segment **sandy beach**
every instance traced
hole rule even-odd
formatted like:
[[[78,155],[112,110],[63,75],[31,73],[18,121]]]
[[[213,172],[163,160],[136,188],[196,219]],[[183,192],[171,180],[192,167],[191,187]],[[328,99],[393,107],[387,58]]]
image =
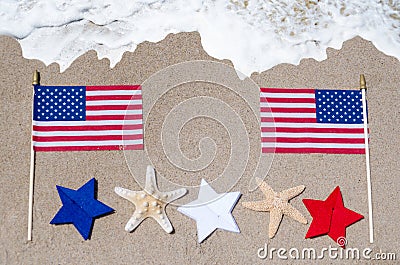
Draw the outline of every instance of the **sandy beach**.
[[[41,74],[41,85],[87,85],[142,84],[155,73],[171,65],[192,60],[215,60],[203,50],[199,33],[169,34],[165,39],[157,43],[144,42],[132,53],[126,52],[122,60],[111,70],[107,59],[99,60],[94,50],[81,56],[62,74],[56,64],[45,66],[41,61],[25,59],[17,41],[9,37],[0,36],[1,69],[0,74],[1,110],[0,243],[0,264],[189,264],[237,264],[294,263],[294,260],[260,259],[256,253],[267,244],[269,248],[314,248],[318,251],[325,247],[338,245],[327,236],[304,240],[309,225],[301,224],[285,216],[275,237],[268,240],[269,213],[249,211],[240,204],[244,201],[261,200],[263,195],[259,190],[250,192],[248,185],[260,151],[260,130],[258,122],[251,114],[251,110],[259,108],[259,92],[244,85],[228,89],[220,85],[188,83],[178,86],[164,94],[155,88],[147,91],[143,87],[143,107],[145,118],[145,151],[136,151],[129,157],[130,171],[122,151],[76,152],[43,152],[36,155],[33,225],[33,242],[27,242],[28,203],[32,94],[32,73],[36,68]],[[396,253],[399,260],[400,201],[399,150],[400,142],[397,132],[400,121],[400,62],[396,58],[387,56],[375,48],[369,41],[356,37],[344,43],[340,50],[327,49],[328,59],[320,62],[313,59],[303,59],[299,65],[281,64],[262,73],[254,73],[251,77],[259,87],[319,88],[334,89],[359,87],[359,74],[365,74],[368,90],[372,191],[374,217],[375,243],[369,244],[367,190],[365,159],[363,155],[296,154],[275,154],[265,181],[278,192],[299,185],[306,185],[305,191],[289,202],[311,222],[312,218],[302,202],[305,198],[325,200],[336,186],[340,186],[345,206],[363,215],[364,219],[347,228],[348,247],[361,249],[371,248],[373,253],[385,252]],[[119,186],[133,190],[142,190],[136,179],[144,179],[147,164],[151,161],[159,174],[176,183],[197,186],[202,178],[211,181],[223,172],[230,157],[231,146],[227,129],[212,118],[202,117],[187,123],[180,133],[179,142],[182,153],[192,160],[200,156],[198,141],[206,136],[214,139],[216,150],[215,159],[205,168],[195,173],[183,172],[171,164],[163,152],[161,142],[161,128],[170,111],[182,101],[199,96],[213,97],[229,105],[242,119],[247,133],[250,152],[243,174],[230,191],[240,191],[243,195],[232,213],[240,229],[240,234],[218,230],[199,245],[195,221],[179,213],[174,205],[167,206],[166,211],[175,231],[168,235],[154,220],[146,219],[132,234],[123,230],[134,209],[132,204],[115,194],[114,187]],[[49,225],[50,221],[62,205],[55,185],[77,189],[92,177],[98,180],[97,198],[114,209],[115,213],[95,220],[90,240],[84,241],[72,225]],[[300,264],[330,264],[334,261],[327,256],[321,260],[299,260]],[[235,72],[215,73],[224,80],[239,80]],[[197,197],[195,188],[178,203],[186,203]],[[226,192],[223,182],[216,182],[214,187],[217,192]],[[168,183],[160,180],[160,190],[169,190]],[[270,163],[271,157],[264,156],[260,163]],[[354,260],[343,260],[335,262],[354,264]],[[241,164],[241,158],[231,163]],[[241,174],[232,169],[229,174]],[[246,94],[246,101],[238,96]],[[222,63],[231,64],[227,59]]]

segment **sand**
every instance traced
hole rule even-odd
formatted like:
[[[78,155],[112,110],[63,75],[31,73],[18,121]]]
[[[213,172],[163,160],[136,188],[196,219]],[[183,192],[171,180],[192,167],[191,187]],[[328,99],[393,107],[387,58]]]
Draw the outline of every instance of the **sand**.
[[[176,63],[194,60],[216,60],[207,55],[202,48],[198,33],[181,33],[169,36],[159,43],[142,43],[134,53],[127,53],[114,69],[110,69],[108,59],[98,60],[94,51],[81,56],[64,73],[60,73],[57,65],[44,66],[40,61],[24,59],[18,42],[8,37],[0,37],[1,69],[0,73],[1,111],[0,242],[0,264],[126,264],[130,263],[181,264],[191,263],[208,264],[230,263],[234,264],[293,263],[291,259],[282,262],[275,254],[273,261],[259,258],[256,252],[267,244],[269,248],[315,248],[318,254],[323,247],[338,247],[328,236],[304,240],[308,226],[285,217],[274,239],[268,239],[269,213],[252,212],[240,205],[242,201],[262,199],[261,191],[249,192],[249,181],[257,164],[260,150],[258,120],[251,110],[258,109],[258,91],[247,81],[241,83],[234,71],[215,72],[217,76],[232,85],[228,88],[220,85],[201,83],[182,84],[162,95],[168,84],[186,74],[176,72],[167,79],[159,79],[152,89],[143,88],[145,124],[145,150],[127,154],[128,164],[122,151],[37,153],[33,224],[33,242],[27,242],[27,228],[31,122],[32,74],[36,68],[40,71],[43,85],[70,84],[88,85],[143,84],[154,73]],[[283,64],[261,73],[252,75],[252,79],[261,87],[358,88],[359,74],[364,72],[368,86],[370,141],[375,238],[374,244],[369,244],[367,192],[365,157],[361,155],[339,155],[307,154],[263,156],[261,162],[269,171],[265,181],[277,191],[300,185],[306,185],[305,191],[290,202],[311,222],[311,217],[301,200],[307,198],[324,200],[337,185],[341,187],[345,206],[364,215],[365,218],[347,229],[348,248],[373,249],[372,255],[379,252],[398,252],[400,248],[398,232],[400,228],[399,191],[400,183],[398,154],[400,141],[397,132],[400,120],[400,61],[380,52],[369,42],[357,37],[346,42],[340,50],[328,49],[328,59],[321,62],[310,59],[302,60],[298,66]],[[132,233],[125,232],[124,227],[134,210],[133,205],[115,194],[114,187],[120,186],[133,190],[141,190],[140,185],[134,180],[142,181],[149,160],[163,178],[159,180],[160,190],[167,190],[172,186],[167,180],[184,185],[197,186],[202,178],[212,182],[217,192],[240,191],[244,194],[232,213],[240,229],[240,234],[217,230],[201,244],[197,243],[196,225],[194,221],[176,211],[176,205],[167,206],[167,213],[175,229],[174,234],[166,234],[154,220],[147,219]],[[188,122],[180,132],[179,144],[183,154],[192,159],[200,158],[202,150],[204,162],[215,152],[215,157],[207,167],[196,173],[181,170],[169,162],[162,150],[161,127],[169,112],[180,103],[195,96],[213,97],[228,105],[237,112],[242,122],[225,126],[210,118],[200,117]],[[72,225],[55,226],[48,224],[61,206],[55,185],[77,189],[92,177],[98,180],[98,199],[115,209],[115,213],[96,220],[90,240],[84,241]],[[250,147],[248,157],[235,156],[231,162],[230,130],[246,130],[246,146]],[[333,262],[327,254],[323,260],[303,260],[298,263],[329,264]],[[206,142],[203,150],[199,149],[198,141],[204,137],[214,138],[216,148]],[[189,195],[177,203],[185,203],[197,197],[196,187],[189,189]],[[222,120],[230,115],[211,105],[207,110],[216,112]],[[166,129],[166,136],[180,130],[171,121]],[[180,155],[172,152],[172,161],[185,162]],[[190,104],[182,107],[182,113],[194,111]],[[354,263],[354,260],[343,260],[339,263]],[[222,174],[227,167],[223,180],[217,177]]]

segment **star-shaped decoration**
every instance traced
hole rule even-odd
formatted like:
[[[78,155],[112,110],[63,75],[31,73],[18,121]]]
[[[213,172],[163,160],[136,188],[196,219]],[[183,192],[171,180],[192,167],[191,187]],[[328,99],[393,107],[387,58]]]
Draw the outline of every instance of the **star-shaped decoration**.
[[[242,203],[243,206],[252,210],[257,211],[261,211],[270,212],[269,233],[268,231],[269,238],[273,238],[277,232],[282,219],[284,214],[303,224],[307,224],[307,221],[303,215],[299,211],[289,204],[289,201],[303,192],[306,187],[302,185],[279,192],[275,192],[272,188],[259,178],[256,178],[256,181],[264,195],[265,199],[261,201],[245,202]]]
[[[105,215],[114,211],[112,208],[95,199],[95,184],[96,180],[93,178],[77,190],[74,190],[60,186],[56,186],[63,205],[49,224],[67,224],[72,223],[86,241],[90,236],[95,217],[96,218]]]
[[[178,211],[187,216],[195,220],[196,220],[198,233],[198,242],[200,243],[218,228],[228,231],[239,233],[241,233],[231,213],[234,207],[241,196],[240,192],[232,192],[220,194],[216,193],[214,189],[203,179],[202,179],[199,192],[197,199],[189,203],[178,208]]]
[[[127,223],[124,229],[129,232],[133,231],[144,219],[150,217],[156,220],[167,233],[172,233],[173,228],[165,212],[165,208],[167,204],[180,198],[186,194],[187,190],[183,188],[168,192],[163,192],[159,191],[156,182],[155,171],[152,166],[147,166],[145,189],[142,191],[132,191],[124,188],[118,187],[115,188],[115,192],[120,196],[132,202],[135,206],[135,210],[132,216]]]
[[[341,244],[338,240],[341,238],[345,239],[346,235],[346,227],[364,218],[363,216],[355,212],[344,207],[342,195],[338,185],[325,201],[309,199],[303,199],[303,202],[313,218],[312,222],[306,235],[306,238],[311,238],[322,235],[327,235],[344,248],[346,244]]]

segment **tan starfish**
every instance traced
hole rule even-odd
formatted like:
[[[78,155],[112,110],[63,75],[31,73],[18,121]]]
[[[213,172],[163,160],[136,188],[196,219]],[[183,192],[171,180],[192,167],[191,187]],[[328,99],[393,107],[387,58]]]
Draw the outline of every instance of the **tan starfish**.
[[[125,230],[129,232],[133,231],[144,219],[150,217],[156,220],[167,233],[172,233],[173,228],[165,212],[165,208],[167,204],[182,197],[186,194],[187,190],[183,188],[168,192],[160,192],[157,187],[154,168],[151,166],[147,166],[145,190],[141,191],[132,191],[124,188],[118,187],[115,188],[115,192],[120,196],[132,202],[135,206],[135,210],[132,216],[125,226]]]
[[[272,188],[259,178],[256,178],[256,181],[264,195],[265,195],[265,199],[261,201],[245,202],[242,203],[243,206],[252,210],[257,211],[263,211],[270,212],[269,237],[273,239],[278,229],[284,214],[303,224],[307,224],[307,221],[303,215],[299,211],[289,204],[289,200],[297,196],[304,191],[305,187],[306,186],[302,185],[279,192],[275,192]]]

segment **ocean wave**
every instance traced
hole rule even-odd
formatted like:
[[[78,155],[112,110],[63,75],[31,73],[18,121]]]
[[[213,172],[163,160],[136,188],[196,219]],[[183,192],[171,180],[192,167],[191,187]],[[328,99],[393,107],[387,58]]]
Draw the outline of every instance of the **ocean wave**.
[[[370,41],[380,50],[386,54],[400,58],[400,0],[345,1],[341,0],[232,0],[228,1],[216,0],[119,0],[1,0],[0,5],[0,34],[14,37],[20,42],[24,57],[43,61],[47,65],[54,62],[58,63],[62,72],[79,56],[90,50],[96,50],[99,58],[108,58],[112,68],[120,61],[125,51],[134,51],[139,44],[145,41],[158,42],[170,33],[197,31],[200,33],[203,47],[208,54],[219,59],[230,59],[236,68],[246,74],[263,71],[281,63],[298,64],[302,58],[326,59],[326,48],[340,48],[343,42],[358,35]]]

